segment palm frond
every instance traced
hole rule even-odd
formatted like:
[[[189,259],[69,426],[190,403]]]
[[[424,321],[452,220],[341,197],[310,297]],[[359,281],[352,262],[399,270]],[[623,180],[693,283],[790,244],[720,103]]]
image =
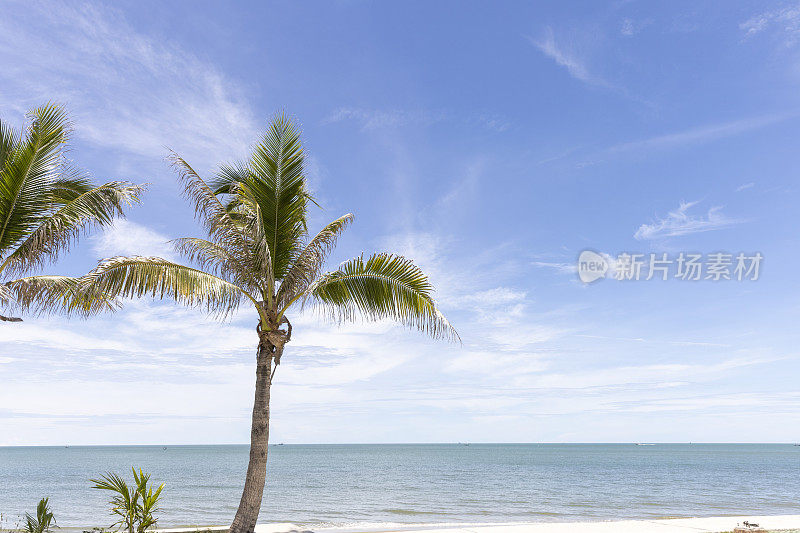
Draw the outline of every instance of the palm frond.
[[[124,216],[123,208],[138,202],[142,187],[125,182],[110,182],[101,186],[90,189],[75,196],[54,213],[44,218],[22,243],[8,256],[0,267],[0,272],[5,271],[11,274],[24,272],[32,268],[40,267],[47,261],[56,261],[60,251],[67,251],[80,234],[91,226],[108,226],[116,216]],[[84,184],[62,180],[57,183],[58,189],[54,192],[64,199],[82,189]]]
[[[89,293],[82,291],[79,282],[79,278],[51,275],[42,275],[25,277],[4,283],[0,292],[0,300],[5,300],[5,305],[9,307],[13,306],[26,313],[39,314],[53,312],[86,316],[105,311],[116,310],[119,306],[113,295],[100,291]]]
[[[111,513],[119,517],[118,521],[114,523],[111,527],[122,526],[120,528],[132,533],[135,529],[137,514],[138,502],[140,495],[135,489],[133,490],[129,487],[122,477],[114,473],[107,473],[99,479],[89,479],[95,484],[93,488],[112,492],[112,496],[110,502],[112,506]]]
[[[171,241],[177,252],[193,263],[197,264],[200,269],[221,277],[226,280],[243,287],[254,289],[258,287],[248,266],[222,246],[207,240],[199,238],[179,238]]]
[[[48,192],[49,198],[53,205],[63,206],[96,187],[94,185],[86,172],[66,162],[59,168],[59,173],[55,181],[50,184]]]
[[[268,235],[265,231],[263,215],[260,204],[246,181],[230,184],[230,190],[236,194],[235,210],[249,238],[252,255],[252,261],[251,268],[253,273],[265,282],[262,288],[266,299],[271,299],[274,293],[274,277],[272,257]]]
[[[12,301],[13,303],[14,293],[5,286],[5,284],[0,284],[0,308],[4,308],[11,307]],[[7,322],[19,322],[23,320],[18,317],[0,315],[0,321]]]
[[[172,151],[168,158],[184,186],[184,195],[194,204],[196,216],[203,224],[213,241],[244,258],[248,258],[251,254],[247,239],[240,225],[234,219],[212,189],[186,161]]]
[[[4,284],[0,284],[0,307],[8,306],[14,297],[14,293]]]
[[[387,318],[396,320],[406,325],[417,328],[433,337],[460,340],[457,332],[437,308],[432,296],[433,288],[425,275],[411,260],[392,254],[381,253],[372,255],[365,261],[363,256],[352,259],[342,264],[338,270],[324,275],[307,290],[307,298],[325,307],[332,315],[341,321],[352,320],[360,315],[371,320]]]
[[[59,106],[49,104],[31,111],[32,124],[3,157],[3,165],[0,169],[0,254],[21,240],[39,224],[43,206],[48,206],[51,199],[49,186],[56,180],[65,162],[62,149],[69,137],[69,127],[65,110]]]
[[[42,498],[37,505],[36,513],[35,517],[26,512],[25,517],[25,533],[44,533],[49,532],[52,526],[56,526],[54,515],[49,506],[49,498]]]
[[[158,522],[154,514],[158,510],[159,498],[164,487],[163,483],[154,491],[152,486],[147,487],[150,479],[150,474],[144,472],[140,469],[137,474],[136,468],[132,468],[133,472],[136,491],[141,497],[141,503],[137,511],[137,517],[138,521],[136,528],[136,533],[144,533]]]
[[[0,118],[0,169],[4,168],[6,160],[13,152],[17,144],[17,135],[11,125],[4,123]]]
[[[228,203],[229,212],[237,212],[244,205],[252,215],[255,211],[252,206],[258,205],[260,222],[271,257],[274,279],[283,279],[293,258],[298,254],[307,233],[306,219],[308,202],[313,200],[307,189],[304,171],[304,153],[300,141],[300,132],[294,122],[284,115],[279,115],[272,121],[268,130],[255,147],[246,167],[223,167],[217,178],[218,189],[235,195]]]
[[[179,238],[171,241],[176,251],[190,261],[197,264],[200,268],[216,275],[222,275],[226,277],[230,267],[228,263],[236,263],[236,258],[228,250],[217,244],[207,240],[199,238]]]
[[[293,261],[281,284],[278,294],[278,306],[283,310],[306,291],[309,286],[320,276],[326,257],[335,246],[339,236],[354,219],[353,215],[349,213],[333,221],[324,227],[306,246],[303,250]]]
[[[211,313],[226,316],[237,308],[243,296],[255,301],[248,293],[236,285],[218,276],[156,257],[115,257],[101,261],[95,269],[80,279],[81,291],[89,295],[100,293],[121,297],[141,297],[146,295],[157,298],[170,298],[179,303],[191,306],[203,305]]]

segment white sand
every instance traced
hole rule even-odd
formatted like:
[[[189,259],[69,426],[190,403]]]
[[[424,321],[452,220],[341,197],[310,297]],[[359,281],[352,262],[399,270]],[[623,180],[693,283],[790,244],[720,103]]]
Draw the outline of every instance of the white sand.
[[[650,533],[717,533],[730,531],[745,521],[757,523],[764,529],[800,529],[800,515],[779,515],[775,516],[747,516],[642,520],[609,521],[605,522],[585,522],[510,524],[505,525],[449,527],[438,528],[432,527],[425,529],[411,527],[381,530],[363,530],[378,533],[401,532],[426,533]],[[301,527],[291,524],[258,524],[255,529],[256,533],[296,533],[312,531],[308,528]],[[325,528],[316,531],[334,533],[339,532],[358,533],[362,531],[354,528],[343,529]],[[161,529],[159,533],[181,533],[198,530],[186,528]],[[200,528],[224,531],[226,527]]]
[[[439,529],[414,530],[414,533],[609,533],[643,533],[647,532],[662,533],[717,533],[731,530],[745,521],[757,523],[764,529],[800,529],[800,515],[782,515],[778,516],[753,516],[647,520],[633,520],[605,522],[546,523],[468,527],[451,527]],[[256,533],[273,533],[267,524],[264,529],[256,528]]]

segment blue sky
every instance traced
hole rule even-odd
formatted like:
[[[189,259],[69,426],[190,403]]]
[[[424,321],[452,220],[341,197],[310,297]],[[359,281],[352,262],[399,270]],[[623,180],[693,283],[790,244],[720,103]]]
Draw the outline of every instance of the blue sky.
[[[443,344],[385,322],[338,327],[309,314],[292,316],[295,334],[276,376],[272,402],[272,442],[800,441],[798,327],[798,140],[800,116],[800,4],[789,2],[387,2],[157,2],[73,3],[6,2],[0,24],[0,117],[21,125],[25,110],[50,99],[68,104],[75,124],[72,158],[99,180],[118,178],[151,183],[144,203],[113,229],[90,236],[49,271],[80,275],[103,257],[120,254],[172,255],[166,239],[202,234],[163,159],[169,146],[204,173],[244,154],[274,113],[284,109],[302,123],[312,187],[323,209],[311,213],[314,227],[349,211],[357,216],[329,265],[365,251],[390,250],[408,255],[431,274],[442,308],[461,332],[463,347]],[[116,314],[85,321],[38,317],[0,328],[0,444],[246,443],[252,402],[255,317],[247,310],[222,325],[193,310],[142,299]],[[607,279],[585,287],[576,277],[574,263],[584,248],[608,253],[759,252],[765,256],[758,281],[619,281]]]

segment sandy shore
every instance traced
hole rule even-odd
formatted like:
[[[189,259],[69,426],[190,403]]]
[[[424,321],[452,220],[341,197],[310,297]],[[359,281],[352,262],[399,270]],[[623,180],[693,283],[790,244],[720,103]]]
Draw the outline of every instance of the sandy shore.
[[[773,516],[745,516],[644,520],[628,520],[622,521],[510,524],[486,526],[449,526],[438,528],[432,525],[424,528],[415,527],[379,530],[371,529],[344,528],[340,529],[328,528],[315,530],[327,533],[355,533],[366,532],[381,533],[413,531],[415,533],[650,533],[718,533],[730,531],[745,521],[757,523],[763,528],[769,530],[800,529],[800,515],[775,515]],[[261,524],[256,526],[256,533],[310,533],[310,529],[296,526],[292,524]],[[160,529],[160,533],[182,533],[198,530],[192,529]],[[215,527],[204,530],[225,531],[225,527]]]
[[[606,522],[584,522],[527,524],[469,527],[450,527],[442,529],[415,530],[415,533],[483,533],[643,533],[647,532],[662,533],[686,533],[690,532],[715,533],[731,531],[739,524],[745,521],[758,523],[764,529],[800,529],[800,515],[784,515],[782,516],[756,516],[699,518],[652,520],[633,520]],[[257,533],[262,533],[257,527]],[[264,533],[270,533],[265,528]]]

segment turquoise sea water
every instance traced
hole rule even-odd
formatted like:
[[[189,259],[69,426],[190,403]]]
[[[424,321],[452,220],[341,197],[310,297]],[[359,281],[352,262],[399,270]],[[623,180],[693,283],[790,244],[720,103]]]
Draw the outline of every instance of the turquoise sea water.
[[[260,522],[289,522],[308,527],[385,527],[390,524],[479,523],[593,520],[690,516],[800,514],[800,447],[789,445],[732,445],[702,444],[637,446],[633,444],[436,444],[432,445],[270,445],[267,484]],[[154,481],[166,483],[160,526],[229,524],[238,503],[248,455],[247,446],[0,447],[0,510],[8,524],[26,510],[33,510],[40,497],[49,496],[60,526],[109,526],[104,493],[90,488],[89,478],[107,471],[129,472],[134,465],[152,473]]]

